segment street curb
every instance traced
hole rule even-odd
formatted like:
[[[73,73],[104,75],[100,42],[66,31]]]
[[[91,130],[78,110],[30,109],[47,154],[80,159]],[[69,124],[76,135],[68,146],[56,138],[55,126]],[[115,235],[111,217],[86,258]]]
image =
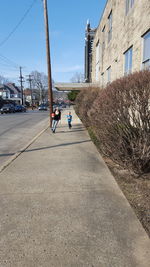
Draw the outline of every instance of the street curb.
[[[10,159],[5,162],[4,163],[0,168],[0,173],[7,167],[17,158],[19,157],[19,155],[23,153],[31,144],[35,142],[35,140],[43,134],[49,127],[48,125],[46,128],[45,128],[41,131],[33,138],[26,144],[28,145],[26,145],[21,149],[20,150],[20,151],[16,153],[12,156],[11,155]]]

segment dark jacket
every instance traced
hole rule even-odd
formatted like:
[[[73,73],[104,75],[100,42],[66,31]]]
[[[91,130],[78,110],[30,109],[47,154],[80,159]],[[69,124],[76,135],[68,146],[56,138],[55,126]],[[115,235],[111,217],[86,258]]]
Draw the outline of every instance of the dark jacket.
[[[55,120],[59,121],[61,118],[61,113],[60,109],[58,114],[56,114],[56,108],[54,112],[55,116],[54,114],[54,120]]]

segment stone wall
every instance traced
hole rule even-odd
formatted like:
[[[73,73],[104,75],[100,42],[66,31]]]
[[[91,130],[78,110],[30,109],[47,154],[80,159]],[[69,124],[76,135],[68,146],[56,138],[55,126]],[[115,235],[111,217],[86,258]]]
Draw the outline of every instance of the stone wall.
[[[97,82],[101,85],[106,85],[108,81],[108,74],[107,70],[111,65],[111,81],[112,81],[124,75],[124,71],[125,59],[124,53],[132,46],[132,72],[142,70],[143,50],[143,40],[142,36],[150,29],[150,0],[134,0],[134,4],[126,15],[126,0],[108,0],[102,16],[98,27],[96,33],[93,46],[92,78],[92,82]],[[99,41],[100,54],[99,55],[99,72],[96,76],[96,47]],[[112,11],[112,39],[108,42],[109,19],[108,18]],[[103,43],[105,40],[105,48],[102,50]]]

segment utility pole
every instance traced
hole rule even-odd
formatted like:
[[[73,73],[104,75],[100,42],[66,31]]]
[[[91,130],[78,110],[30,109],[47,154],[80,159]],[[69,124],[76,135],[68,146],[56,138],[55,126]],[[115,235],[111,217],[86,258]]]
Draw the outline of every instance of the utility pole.
[[[46,45],[47,61],[48,78],[48,94],[49,98],[50,112],[50,128],[52,123],[52,118],[51,116],[53,112],[53,101],[52,84],[51,67],[50,49],[49,32],[48,15],[47,4],[47,0],[43,0],[44,13],[45,25],[46,41]]]
[[[23,91],[23,85],[24,79],[23,81],[24,77],[22,75],[22,67],[20,67],[20,74],[19,81],[21,86],[21,90],[22,102],[22,106],[24,104],[24,100]]]
[[[31,94],[31,99],[32,111],[33,109],[33,98],[32,85],[32,80],[33,80],[31,75],[28,75],[29,78],[26,80],[29,82]]]

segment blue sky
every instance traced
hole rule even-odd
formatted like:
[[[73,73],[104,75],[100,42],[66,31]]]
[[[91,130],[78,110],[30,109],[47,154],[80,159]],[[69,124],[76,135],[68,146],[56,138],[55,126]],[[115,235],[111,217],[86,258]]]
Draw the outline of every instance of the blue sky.
[[[13,34],[5,43],[1,44],[3,41],[13,29],[29,7],[32,4],[33,0],[6,0],[1,2],[1,10],[0,23],[1,27],[0,34],[0,75],[7,77],[17,83],[19,74],[19,66],[23,66],[23,76],[29,74],[32,70],[36,70],[47,73],[46,64],[45,35],[44,26],[43,11],[42,0],[36,0],[34,5],[22,23]],[[53,79],[57,82],[59,81],[66,82],[70,81],[75,72],[84,72],[84,40],[85,28],[87,19],[90,19],[92,28],[98,25],[106,0],[48,0],[48,6],[51,48],[52,73]],[[1,55],[6,57],[17,63],[18,67],[3,60]]]

